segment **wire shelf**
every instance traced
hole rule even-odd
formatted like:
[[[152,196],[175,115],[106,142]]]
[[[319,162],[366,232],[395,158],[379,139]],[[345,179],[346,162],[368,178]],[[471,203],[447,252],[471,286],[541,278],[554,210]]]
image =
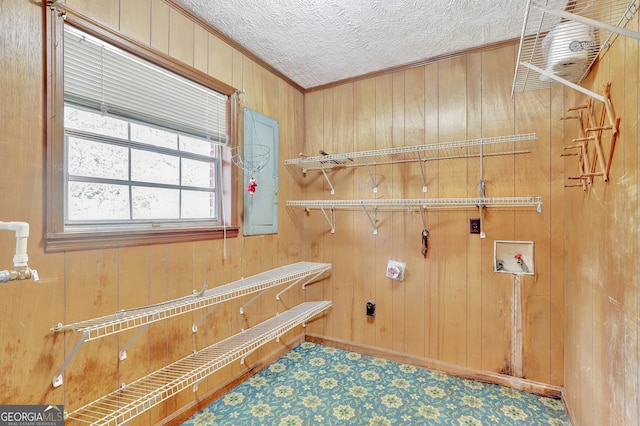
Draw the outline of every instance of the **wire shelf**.
[[[606,1],[584,0],[573,1],[561,0],[528,0],[522,31],[512,90],[512,94],[526,90],[545,89],[563,84],[593,96],[591,92],[576,85],[585,78],[598,55],[611,44],[612,38],[619,34],[640,40],[640,33],[623,28],[637,12],[638,0],[616,0]]]
[[[392,148],[316,156],[285,160],[285,166],[291,166],[303,169],[302,171],[321,170],[345,167],[371,166],[376,165],[445,159],[511,154],[531,152],[537,137],[535,133],[523,134],[466,140],[414,146]]]
[[[238,334],[221,341],[190,356],[186,357],[142,378],[68,414],[65,418],[93,425],[121,425],[190,386],[196,386],[200,381],[236,360],[241,360],[259,347],[272,340],[277,339],[283,334],[332,306],[330,301],[305,302],[295,307]]]
[[[490,207],[532,207],[541,208],[542,198],[538,196],[529,196],[525,197],[487,197],[465,198],[436,198],[414,199],[373,199],[351,200],[293,200],[287,201],[286,205],[293,207],[302,207],[306,209],[356,210],[369,209],[392,211],[416,211],[434,209],[458,209],[477,208],[481,206]]]
[[[363,210],[372,226],[374,235],[378,234],[377,212],[382,211],[398,211],[405,212],[418,211],[422,212],[433,209],[479,209],[481,214],[484,207],[512,208],[523,207],[535,207],[538,214],[542,214],[542,198],[538,196],[531,196],[527,197],[487,197],[465,198],[395,199],[327,200],[289,200],[286,205],[290,207],[302,207],[306,210],[320,209],[330,227],[330,232],[334,234],[336,229],[335,210]],[[481,230],[481,238],[484,234]]]
[[[331,269],[331,264],[311,262],[300,262],[280,267],[196,294],[154,305],[121,311],[115,314],[65,325],[60,324],[53,326],[51,330],[57,332],[69,331],[85,333],[85,341],[97,339],[189,312],[207,307],[235,298],[243,296],[295,280],[321,273]]]

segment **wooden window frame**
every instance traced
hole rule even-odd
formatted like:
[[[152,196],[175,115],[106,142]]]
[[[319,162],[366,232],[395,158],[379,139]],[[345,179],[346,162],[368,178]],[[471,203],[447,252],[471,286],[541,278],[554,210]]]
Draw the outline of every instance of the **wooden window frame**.
[[[225,223],[221,226],[202,228],[196,227],[146,230],[87,232],[65,232],[64,213],[64,96],[63,73],[63,30],[65,24],[71,25],[91,35],[104,40],[124,50],[229,97],[227,104],[227,127],[229,131],[229,147],[235,141],[237,122],[237,110],[236,89],[163,53],[119,33],[74,11],[61,2],[54,7],[45,9],[46,38],[46,124],[46,176],[44,248],[46,252],[54,252],[173,243],[238,237],[236,190],[238,178],[237,168],[232,167],[230,150],[222,147],[223,205],[222,219]]]

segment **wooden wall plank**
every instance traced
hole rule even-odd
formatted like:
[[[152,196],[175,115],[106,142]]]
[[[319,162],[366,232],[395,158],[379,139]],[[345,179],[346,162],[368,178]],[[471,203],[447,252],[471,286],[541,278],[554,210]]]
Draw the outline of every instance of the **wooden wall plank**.
[[[447,237],[440,240],[438,249],[440,264],[440,274],[438,282],[439,310],[438,327],[438,359],[443,361],[461,365],[466,364],[466,312],[467,306],[466,283],[466,246],[459,243],[465,242],[468,229],[466,224],[467,212],[459,210],[441,213],[438,232]],[[439,102],[439,135],[441,142],[464,140],[466,136],[467,100],[466,85],[461,83],[466,81],[466,57],[461,57],[438,64]],[[457,158],[438,161],[438,186],[439,196],[444,198],[463,197],[467,196],[467,158]]]
[[[391,350],[393,342],[393,314],[392,281],[385,276],[387,260],[393,259],[392,254],[391,239],[393,231],[389,220],[390,215],[386,214],[378,220],[379,231],[375,241],[376,247],[375,283],[376,301],[376,346]],[[375,78],[376,95],[375,100],[375,149],[382,149],[390,147],[392,143],[392,137],[393,117],[392,113],[393,97],[392,75],[383,75]],[[373,169],[378,185],[378,193],[373,197],[382,196],[387,199],[391,193],[390,189],[391,171],[390,166],[377,166]]]
[[[116,313],[118,299],[116,249],[66,253],[65,279],[66,283],[65,294],[65,322],[70,323]],[[71,411],[98,398],[103,395],[118,388],[118,383],[116,374],[118,361],[118,336],[108,336],[98,340],[84,343],[66,369],[63,376],[66,396],[65,407]],[[70,354],[80,337],[79,333],[68,333],[65,353]],[[101,386],[93,386],[99,382]],[[91,269],[85,266],[92,265]]]
[[[168,54],[169,50],[169,27],[170,7],[162,0],[152,0],[151,9],[151,46],[156,49],[164,53]]]
[[[392,148],[400,148],[405,146],[405,102],[406,96],[405,89],[406,85],[405,78],[405,71],[392,74]],[[407,302],[406,297],[406,287],[405,282],[391,281],[392,301],[392,349],[404,353],[406,352],[406,313],[405,306]],[[391,236],[391,259],[406,263],[412,272],[415,265],[408,262],[406,247],[407,220],[409,216],[404,212],[391,212],[387,233]],[[403,165],[399,167],[388,167],[391,177],[390,192],[389,197],[395,199],[406,199],[406,167]],[[422,261],[418,264],[422,267]]]
[[[511,351],[512,335],[511,323],[512,313],[513,283],[512,277],[505,274],[495,274],[492,269],[482,269],[482,327],[483,331],[482,354],[482,369],[490,371],[512,373]],[[514,105],[510,95],[512,67],[505,64],[515,64],[515,47],[509,46],[482,53],[482,90],[489,95],[482,97],[482,135],[508,135],[514,133]],[[514,160],[512,156],[497,156],[484,159],[483,176],[486,183],[486,195],[491,196],[514,196]],[[482,259],[493,259],[493,240],[512,240],[514,236],[514,212],[507,210],[487,210],[484,215],[485,219],[484,228],[488,237],[482,241]]]
[[[563,117],[566,110],[562,88],[551,89],[550,112],[550,199],[548,205],[542,208],[551,213],[550,224],[550,245],[549,262],[551,286],[550,303],[551,336],[550,384],[561,386],[564,382],[564,355],[567,348],[565,344],[565,325],[566,315],[564,283],[565,266],[564,233],[564,184],[565,180],[564,167],[564,158],[560,156],[561,143],[565,138],[563,122],[556,117]]]
[[[603,355],[605,368],[604,373],[606,379],[608,399],[606,419],[611,424],[624,424],[626,367],[625,362],[626,354],[625,339],[624,304],[625,282],[634,278],[628,271],[626,259],[609,251],[606,255],[612,257],[607,263],[609,270],[604,273],[609,279],[606,285],[603,307],[605,322],[603,326]],[[616,66],[616,58],[625,58],[625,45],[628,39],[622,38],[619,43],[614,43],[608,53],[610,57],[607,81],[612,82],[611,93],[612,103],[615,99],[615,112],[618,116],[627,117],[625,97],[625,85],[618,82],[625,82],[625,68],[623,64]],[[613,214],[608,214],[604,222],[605,229],[613,229],[619,222],[617,218],[628,212],[626,204],[629,200],[627,183],[623,180],[611,179],[610,203],[606,209]],[[626,140],[620,137],[620,144],[616,143],[618,150],[614,151],[615,159],[612,163],[611,172],[612,177],[625,175],[628,164],[626,160],[627,148]],[[613,248],[620,244],[624,247],[633,246],[632,235],[625,232],[611,232],[609,246]],[[611,143],[608,137],[611,132],[604,132],[603,147],[607,153]],[[629,220],[624,227],[636,224],[635,220]],[[636,141],[632,138],[632,146],[637,146]]]
[[[482,363],[482,283],[481,278],[483,269],[490,268],[492,260],[483,258],[482,245],[483,241],[478,234],[467,233],[466,272],[466,316],[467,338],[466,347],[467,353],[466,366],[475,369],[481,369]],[[467,70],[466,75],[467,97],[467,131],[466,138],[473,139],[482,137],[482,54],[476,53],[466,57]],[[468,158],[467,163],[467,191],[466,196],[471,197],[479,195],[478,187],[480,178],[480,162],[478,158]],[[465,225],[469,226],[468,220],[472,218],[480,218],[480,212],[472,210],[467,212],[467,221]]]
[[[150,297],[149,292],[150,285],[149,280],[149,254],[147,248],[130,247],[117,249],[117,281],[118,285],[117,304],[117,310],[128,310],[148,305]],[[147,331],[136,339],[126,350],[127,357],[124,361],[119,361],[118,374],[119,383],[130,383],[150,373],[148,366],[149,358],[149,332]],[[118,334],[119,343],[118,351],[123,350],[139,331],[139,328]]]
[[[425,308],[426,312],[425,319],[425,356],[436,360],[439,352],[438,339],[438,320],[440,313],[439,309],[438,282],[440,271],[440,243],[446,236],[442,234],[439,225],[440,212],[436,210],[425,212],[425,220],[426,226],[430,233],[428,237],[430,246],[427,261],[425,279]],[[425,137],[424,144],[439,143],[439,82],[438,63],[425,66],[425,105],[424,109]],[[433,161],[425,163],[425,171],[427,187],[427,193],[421,196],[431,198],[439,198],[438,164]]]
[[[208,39],[209,54],[208,57],[208,74],[227,84],[234,85],[233,70],[234,72],[234,49],[230,46],[220,40],[217,36],[209,34]]]
[[[151,44],[151,0],[130,0],[119,3],[119,7],[120,17],[119,15],[120,32],[133,38],[147,45]]]
[[[325,295],[326,300],[332,300],[334,307],[332,311],[333,320],[332,325],[335,334],[338,338],[350,341],[353,337],[353,318],[356,312],[362,316],[362,311],[354,310],[354,287],[355,273],[358,260],[341,254],[337,247],[352,248],[361,243],[352,237],[352,232],[355,216],[361,214],[347,211],[341,211],[336,213],[336,233],[332,235],[333,248],[331,260],[333,266],[332,280],[333,288],[330,295]],[[329,153],[352,152],[354,144],[354,89],[352,83],[335,88],[331,93],[331,110],[332,118],[331,139],[326,139],[325,151]],[[340,198],[351,199],[355,196],[352,185],[343,185],[342,174],[332,173],[335,178],[333,183]]]
[[[624,140],[624,167],[627,178],[625,182],[625,190],[626,202],[623,216],[637,222],[640,215],[639,193],[633,189],[640,186],[639,166],[640,160],[640,139],[638,135],[638,124],[640,116],[638,87],[640,75],[639,44],[632,39],[624,39],[625,48],[624,67],[624,106],[625,116],[621,122],[621,136]],[[623,274],[622,279],[624,290],[624,358],[623,362],[624,368],[624,416],[622,420],[624,424],[640,424],[640,349],[639,334],[637,325],[640,309],[640,265],[636,261],[631,268],[627,265],[622,268]],[[640,232],[635,235],[626,235],[625,249],[630,259],[637,259],[640,255]],[[640,17],[636,16],[628,28],[638,31]],[[612,84],[620,85],[616,79]]]
[[[194,25],[193,50],[193,67],[204,73],[208,73],[209,53],[209,33],[201,25]]]
[[[316,142],[317,150],[312,151],[310,155],[317,155],[320,149],[324,150],[328,152],[332,152],[333,148],[332,144],[333,140],[333,89],[321,92],[322,100],[322,115],[323,119],[321,123],[322,133],[321,132],[322,139]],[[326,233],[326,226],[321,243],[324,262],[334,264],[337,244],[335,234]],[[322,300],[334,300],[334,290],[336,281],[344,278],[338,275],[332,265],[332,272],[330,278],[324,283]],[[336,311],[335,306],[327,315],[323,317],[323,323],[324,332],[329,335],[334,335],[336,326],[342,328],[343,324],[335,325]],[[323,182],[321,196],[317,199],[331,198],[327,184]],[[338,216],[336,214],[336,221]]]
[[[169,47],[168,51],[169,55],[181,61],[190,66],[194,67],[194,40],[195,26],[194,22],[177,10],[170,8],[169,15]]]
[[[353,315],[353,326],[354,340],[369,345],[375,345],[376,333],[376,316],[366,316],[366,302],[371,301],[377,302],[375,284],[376,267],[375,248],[376,240],[372,226],[362,212],[354,212],[358,215],[351,230],[352,240],[358,242],[352,246],[354,263],[358,265],[358,269],[354,269],[351,273],[355,280]],[[353,151],[373,149],[375,141],[375,104],[376,88],[374,79],[366,79],[354,83],[354,140]],[[345,179],[349,179],[355,199],[368,199],[374,196],[371,181],[366,171],[361,169],[341,172]],[[341,188],[346,185],[341,181]]]
[[[421,234],[425,226],[422,219],[423,215],[420,211],[406,215],[406,233],[398,236],[394,233],[394,239],[405,239],[404,247],[406,262],[410,269],[410,275],[415,278],[403,285],[405,298],[403,307],[394,306],[394,311],[401,309],[404,316],[404,352],[421,357],[425,357],[425,318],[427,314],[424,308],[425,292],[425,278],[430,261],[422,256]],[[425,137],[425,67],[418,67],[404,72],[404,106],[403,110],[404,122],[404,146],[414,146],[423,144]],[[422,191],[422,179],[421,174],[417,169],[420,164],[410,164],[401,168],[399,177],[403,183],[403,198],[419,198],[425,195]]]
[[[550,311],[552,281],[551,276],[550,218],[552,213],[549,208],[543,208],[542,215],[532,211],[519,214],[516,221],[515,239],[521,241],[534,241],[535,259],[535,276],[521,276],[522,332],[522,377],[549,384],[551,373],[550,357],[540,358],[538,352],[551,353],[551,309]],[[538,138],[534,152],[515,156],[516,171],[515,182],[516,192],[520,194],[534,194],[542,196],[544,200],[550,200],[550,115],[550,91],[530,91],[516,95],[516,133],[529,133],[537,130]],[[546,207],[550,207],[548,201]]]
[[[302,224],[303,230],[303,251],[304,259],[317,262],[328,262],[325,253],[326,247],[323,243],[324,238],[328,238],[328,225],[319,212],[306,212],[295,209],[288,209],[288,213],[296,218],[296,224]],[[305,129],[304,146],[300,151],[306,155],[312,155],[322,148],[324,115],[324,92],[315,92],[304,96],[304,117]],[[324,180],[322,175],[307,173],[299,182],[304,192],[303,198],[312,199],[322,199],[324,195]],[[305,291],[305,301],[312,301],[325,300],[324,295],[325,286],[331,285],[331,277],[308,286]],[[323,334],[327,315],[320,320],[315,320],[306,326],[309,333]],[[335,273],[332,269],[330,276]],[[294,171],[300,173],[299,169]]]
[[[86,16],[89,16],[113,29],[117,30],[119,29],[120,7],[120,0],[107,0],[98,2],[89,0],[67,0],[66,3],[70,7]]]

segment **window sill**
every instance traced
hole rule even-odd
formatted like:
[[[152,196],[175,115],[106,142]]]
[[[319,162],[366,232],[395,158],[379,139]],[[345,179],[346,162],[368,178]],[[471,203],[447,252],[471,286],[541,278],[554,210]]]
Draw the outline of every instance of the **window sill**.
[[[145,231],[95,232],[45,234],[45,251],[49,253],[56,252],[126,247],[145,245],[178,243],[183,242],[213,240],[225,238],[225,229],[221,227],[215,228],[201,228]],[[231,226],[226,228],[226,238],[237,238],[239,230],[239,226]]]

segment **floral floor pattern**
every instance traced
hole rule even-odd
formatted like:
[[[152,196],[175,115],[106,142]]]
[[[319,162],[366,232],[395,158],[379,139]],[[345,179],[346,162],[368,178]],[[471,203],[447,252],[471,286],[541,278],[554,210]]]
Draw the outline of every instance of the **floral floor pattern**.
[[[491,384],[449,376],[439,372],[308,342],[303,342],[274,363],[227,393],[183,424],[188,426],[241,425],[305,426],[310,425],[366,425],[370,426],[401,425],[570,425],[560,400],[542,397]]]

